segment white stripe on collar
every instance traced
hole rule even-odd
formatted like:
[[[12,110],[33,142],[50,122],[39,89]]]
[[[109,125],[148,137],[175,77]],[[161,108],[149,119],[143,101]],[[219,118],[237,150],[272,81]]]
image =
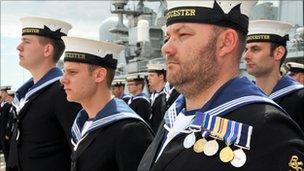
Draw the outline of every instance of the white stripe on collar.
[[[296,90],[301,89],[304,87],[303,85],[297,84],[295,85],[291,85],[281,89],[275,92],[274,92],[271,94],[269,96],[270,99],[275,99],[281,96],[289,93]]]
[[[26,96],[22,98],[19,100],[16,95],[13,100],[12,104],[16,109],[18,115],[19,112],[25,105],[28,101],[29,98],[38,91],[53,83],[57,81],[62,77],[60,76],[47,81],[44,83],[32,89],[24,95]]]

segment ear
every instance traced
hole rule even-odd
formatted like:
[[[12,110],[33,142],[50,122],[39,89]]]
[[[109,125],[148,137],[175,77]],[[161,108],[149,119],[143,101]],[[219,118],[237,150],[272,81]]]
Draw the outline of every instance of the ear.
[[[49,43],[45,45],[44,50],[44,56],[48,56],[47,57],[52,55],[54,51],[54,47]]]
[[[274,54],[273,55],[275,60],[280,61],[283,57],[286,51],[286,49],[282,46],[277,47],[274,51]]]
[[[222,31],[218,37],[217,42],[217,56],[220,57],[224,57],[228,54],[229,54],[236,49],[237,44],[238,40],[238,36],[236,31],[232,29],[227,29],[223,31]]]
[[[106,79],[107,71],[105,68],[101,67],[98,68],[94,70],[94,74],[95,82],[99,82],[97,83],[104,81]]]

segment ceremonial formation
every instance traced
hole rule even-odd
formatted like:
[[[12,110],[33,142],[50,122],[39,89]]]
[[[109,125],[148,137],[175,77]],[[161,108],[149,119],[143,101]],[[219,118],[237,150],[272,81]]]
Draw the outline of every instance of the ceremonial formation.
[[[264,19],[250,21],[250,14],[257,4],[257,0],[211,1],[164,1],[166,9],[164,14],[160,14],[164,21],[160,35],[153,26],[149,33],[144,30],[150,27],[148,20],[140,20],[134,32],[138,31],[136,41],[129,37],[131,44],[128,48],[121,40],[116,42],[97,40],[69,35],[72,24],[56,19],[41,17],[24,17],[20,19],[22,26],[21,42],[17,47],[20,66],[30,72],[31,78],[16,89],[9,85],[1,86],[0,101],[0,141],[1,163],[0,168],[9,171],[68,171],[109,170],[113,171],[210,170],[282,170],[298,171],[304,170],[304,79],[304,63],[287,59],[289,35],[294,26],[288,22]],[[155,48],[163,57],[153,59],[146,54],[148,62],[125,58],[130,64],[125,72],[119,61],[121,54],[130,55],[146,53],[156,54]],[[155,35],[164,36],[164,42],[158,47],[146,39],[150,36],[153,41],[163,40],[163,36],[156,40]],[[240,60],[244,60],[247,76],[240,74]],[[126,3],[118,1],[112,4],[118,12]],[[123,30],[110,29],[123,36]],[[61,57],[63,66],[57,65]]]

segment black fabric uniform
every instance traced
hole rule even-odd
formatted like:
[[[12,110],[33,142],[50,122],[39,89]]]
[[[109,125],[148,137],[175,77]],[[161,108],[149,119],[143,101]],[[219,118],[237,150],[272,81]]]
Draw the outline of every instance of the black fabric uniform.
[[[130,105],[129,103],[130,108],[133,110],[140,116],[148,123],[149,123],[149,119],[151,114],[151,110],[150,103],[146,100],[142,98],[138,98],[133,100],[132,101]]]
[[[128,103],[128,102],[131,97],[129,96],[123,96],[122,99],[127,105]]]
[[[173,89],[173,90],[170,95],[168,99],[166,101],[166,106],[167,106],[165,111],[171,106],[180,94],[176,89]]]
[[[301,89],[281,97],[275,100],[274,101],[280,105],[283,109],[287,111],[287,112],[291,117],[301,128],[304,132],[304,89]]]
[[[19,114],[19,124],[20,136],[17,144],[19,163],[19,170],[45,171],[70,170],[70,157],[71,153],[70,134],[70,130],[77,113],[80,109],[80,106],[73,103],[69,103],[66,99],[66,95],[59,81],[57,81],[40,90],[33,95],[21,110]],[[10,145],[10,156],[12,151],[16,150],[13,145],[16,137],[12,137],[14,141]]]
[[[131,171],[135,171],[145,151],[153,139],[153,134],[143,122],[136,119],[124,119],[110,124],[105,127],[99,128],[86,136],[86,137],[79,145],[77,150],[82,148],[83,144],[90,140],[89,147],[82,152],[77,159],[77,171],[83,171],[91,170],[93,171],[97,170],[114,171],[118,170],[123,171],[127,170]]]
[[[11,126],[13,119],[13,117],[9,112],[12,106],[10,103],[5,103],[1,109],[0,107],[0,145],[4,155],[5,159],[6,160],[7,160],[9,149],[9,140],[11,136]]]
[[[152,117],[150,121],[151,126],[152,130],[156,133],[161,122],[162,122],[166,109],[166,101],[163,101],[163,98],[164,100],[166,95],[167,94],[163,93],[156,98],[155,99],[153,105],[151,107],[151,113]]]
[[[192,148],[186,150],[183,146],[184,139],[187,134],[182,133],[178,135],[167,145],[162,154],[156,163],[154,163],[157,156],[157,152],[163,136],[166,130],[162,127],[159,131],[143,157],[138,169],[139,171],[156,170],[188,171],[195,170],[212,170],[216,171],[223,170],[255,170],[253,171],[262,170],[268,171],[275,170],[292,170],[289,166],[292,156],[296,156],[300,159],[296,162],[304,162],[304,145],[303,134],[297,125],[279,109],[271,105],[259,104],[252,104],[240,108],[224,116],[226,118],[248,124],[253,126],[253,132],[251,138],[251,146],[250,150],[243,150],[247,156],[247,162],[240,168],[235,168],[229,163],[224,163],[219,160],[219,151],[214,156],[210,157],[202,153],[195,153]],[[222,141],[217,140],[221,149],[226,146]],[[200,132],[196,134],[197,139],[201,137]],[[235,146],[231,146],[232,150],[236,149]],[[207,140],[211,140],[208,137]]]

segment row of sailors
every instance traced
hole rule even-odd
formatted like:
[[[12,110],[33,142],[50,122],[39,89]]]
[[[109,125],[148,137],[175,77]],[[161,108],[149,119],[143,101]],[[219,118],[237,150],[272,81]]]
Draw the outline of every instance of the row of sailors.
[[[300,128],[277,103],[270,99],[255,85],[246,78],[237,76],[238,63],[242,50],[237,39],[245,40],[248,30],[248,14],[255,1],[198,1],[194,3],[189,1],[177,2],[168,1],[167,22],[167,40],[162,49],[168,60],[168,79],[181,93],[167,111],[155,137],[147,122],[130,108],[123,100],[112,97],[111,84],[118,63],[114,57],[123,50],[122,46],[106,42],[66,36],[71,27],[68,23],[38,18],[23,18],[22,42],[17,48],[20,52],[20,65],[32,72],[33,78],[24,84],[17,92],[10,112],[16,116],[10,141],[7,166],[9,170],[80,170],[220,170],[234,170],[239,167],[243,170],[301,170],[303,165],[304,135]],[[54,42],[65,42],[64,75],[55,65],[59,58],[54,60],[52,55],[47,55],[57,46],[38,44],[37,40],[42,37],[46,37]],[[283,76],[279,83],[278,90],[290,84],[292,91],[274,92],[281,97],[291,92],[302,92],[304,87],[287,76]],[[248,40],[259,41],[264,37],[263,42],[277,40],[281,43],[287,40],[281,35],[273,36],[272,32],[258,32]],[[72,156],[67,138],[71,134]],[[283,52],[285,46],[280,44],[278,51]],[[39,60],[28,59],[35,54]],[[245,52],[250,55],[251,48]],[[275,31],[274,26],[269,31]]]
[[[147,80],[146,75],[142,74],[131,74],[127,76],[125,80],[123,79],[114,79],[112,85],[112,92],[114,96],[123,100],[138,114],[148,123],[149,123],[155,134],[164,116],[165,112],[171,104],[172,104],[179,94],[175,89],[166,82],[166,68],[164,64],[158,63],[154,63],[152,64],[148,64],[148,69]],[[145,82],[148,82],[148,88],[150,96],[144,93]],[[127,82],[127,86],[129,94],[125,94],[125,85]]]

